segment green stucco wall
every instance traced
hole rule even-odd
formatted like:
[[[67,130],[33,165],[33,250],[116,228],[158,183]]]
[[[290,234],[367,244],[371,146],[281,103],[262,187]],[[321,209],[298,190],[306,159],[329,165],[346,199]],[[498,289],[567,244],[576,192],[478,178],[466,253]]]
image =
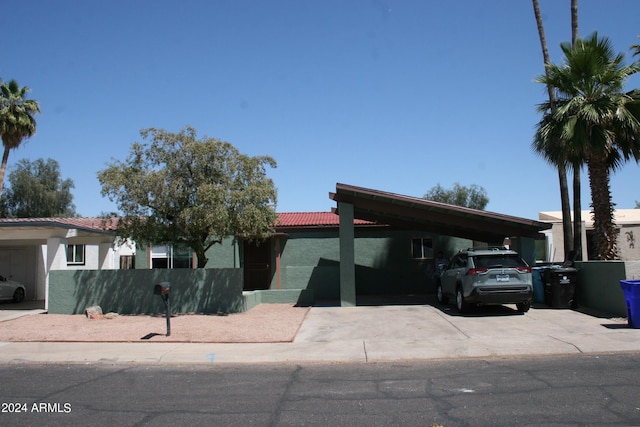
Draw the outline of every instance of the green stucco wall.
[[[361,295],[372,294],[422,293],[433,292],[434,288],[429,272],[432,265],[432,260],[411,260],[411,238],[432,237],[435,252],[442,250],[447,258],[461,249],[471,246],[472,242],[468,240],[444,237],[420,231],[398,230],[381,228],[356,228],[354,245],[356,292]],[[340,299],[340,273],[339,269],[340,255],[339,240],[337,230],[290,232],[281,244],[281,289],[309,289],[317,300]],[[275,278],[271,288],[275,289]]]
[[[242,284],[242,271],[238,269],[202,269],[192,270],[186,269],[164,270],[156,269],[152,270],[62,270],[50,272],[48,307],[49,313],[60,314],[81,314],[88,306],[99,305],[104,312],[113,312],[124,314],[163,313],[165,308],[160,296],[153,295],[153,288],[156,283],[167,281],[171,282],[170,304],[172,313],[213,313],[222,312],[231,313],[243,311]]]
[[[209,269],[212,268],[240,268],[240,254],[239,247],[242,241],[231,238],[226,238],[219,244],[214,244],[206,253],[207,258],[208,260],[205,268]]]
[[[149,269],[149,259],[148,248],[142,244],[136,243],[135,264],[135,269]]]
[[[576,292],[579,305],[591,308],[603,312],[623,317],[627,316],[625,297],[620,285],[620,280],[626,280],[625,262],[620,261],[587,261],[575,263],[578,270]]]
[[[459,250],[474,246],[471,240],[446,237],[420,231],[401,230],[384,227],[356,227],[354,247],[356,294],[363,295],[433,293],[435,287],[431,276],[432,260],[415,260],[411,258],[411,239],[432,237],[434,254],[442,249],[447,259]],[[337,228],[321,230],[289,231],[286,236],[280,236],[280,279],[276,274],[276,237],[271,239],[271,262],[272,276],[270,289],[259,294],[245,295],[245,300],[257,299],[261,302],[276,302],[306,304],[340,299],[340,242]],[[206,269],[235,268],[242,269],[242,241],[229,238],[209,249]],[[146,248],[140,247],[136,256],[136,267],[146,269],[148,264]],[[167,270],[173,272],[190,270]]]

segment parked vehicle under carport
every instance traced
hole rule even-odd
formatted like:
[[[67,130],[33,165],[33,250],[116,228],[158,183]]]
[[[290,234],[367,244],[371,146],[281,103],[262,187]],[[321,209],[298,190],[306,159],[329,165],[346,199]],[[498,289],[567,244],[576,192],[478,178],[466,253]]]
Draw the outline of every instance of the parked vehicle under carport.
[[[499,248],[494,249],[471,249],[460,252],[453,257],[442,274],[436,292],[438,303],[447,304],[450,298],[455,300],[457,308],[460,313],[465,313],[474,305],[485,305],[516,304],[518,311],[525,313],[529,310],[533,298],[532,269],[515,251]]]
[[[11,280],[3,276],[0,276],[0,300],[5,301],[10,300],[17,303],[24,301],[26,294],[26,290],[25,286],[21,283],[16,281]]]

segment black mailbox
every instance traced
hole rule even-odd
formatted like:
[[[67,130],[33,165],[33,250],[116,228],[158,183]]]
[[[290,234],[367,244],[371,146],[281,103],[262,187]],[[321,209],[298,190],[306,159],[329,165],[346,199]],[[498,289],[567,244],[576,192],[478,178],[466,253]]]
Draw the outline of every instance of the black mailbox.
[[[170,308],[169,299],[171,284],[170,282],[161,282],[153,286],[154,287],[153,291],[155,295],[161,296],[163,302],[164,302],[166,310],[166,319],[167,331],[166,336],[170,336]]]
[[[154,294],[157,295],[168,295],[170,290],[171,284],[170,282],[163,282],[156,284],[154,287]]]

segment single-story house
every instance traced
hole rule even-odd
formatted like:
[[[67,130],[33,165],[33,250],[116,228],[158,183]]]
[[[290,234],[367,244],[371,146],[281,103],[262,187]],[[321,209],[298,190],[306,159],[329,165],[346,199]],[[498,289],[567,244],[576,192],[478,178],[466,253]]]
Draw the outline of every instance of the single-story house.
[[[640,260],[640,241],[638,246],[635,245],[636,236],[640,239],[640,209],[615,209],[613,219],[618,231],[617,245],[619,258],[623,261],[636,261]],[[565,254],[564,253],[562,223],[562,212],[539,212],[539,221],[551,224],[553,226],[548,230],[543,231],[546,241],[546,253],[548,257],[545,261],[556,263],[560,263],[564,261]],[[585,210],[581,212],[583,226],[582,236],[583,260],[587,260],[594,259],[592,247],[593,220],[591,211]]]
[[[12,219],[2,218],[0,222],[0,275],[25,283],[27,300],[46,300],[49,281],[49,272],[53,270],[96,270],[120,268],[121,259],[132,258],[135,252],[134,246],[119,240],[114,233],[114,225],[97,218],[30,218]]]
[[[356,294],[408,294],[434,291],[431,273],[434,255],[441,250],[448,257],[461,249],[479,245],[500,245],[508,238],[511,245],[531,264],[535,263],[535,239],[544,238],[541,232],[553,226],[548,223],[429,201],[423,199],[338,183],[329,197],[338,205],[332,212],[279,213],[272,238],[255,245],[232,237],[209,249],[206,269],[242,269],[243,290],[304,291],[313,300],[339,300],[342,305],[355,305]],[[50,271],[60,270],[166,269],[193,268],[196,264],[190,249],[169,245],[146,247],[121,240],[114,233],[114,225],[95,218],[42,218],[38,219],[0,219],[0,274],[10,276],[27,284],[27,299],[48,299]]]

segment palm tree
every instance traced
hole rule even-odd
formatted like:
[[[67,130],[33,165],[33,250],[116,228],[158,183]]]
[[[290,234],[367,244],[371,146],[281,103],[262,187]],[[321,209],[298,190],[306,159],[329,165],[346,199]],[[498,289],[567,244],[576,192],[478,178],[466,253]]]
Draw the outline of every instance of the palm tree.
[[[565,259],[573,249],[573,242],[569,194],[566,169],[566,162],[553,162],[557,168],[561,200],[561,204],[563,228],[563,243]],[[542,18],[538,0],[532,0],[533,8],[543,55],[543,60],[546,68],[550,61]],[[549,104],[551,111],[555,111],[555,94],[552,86],[547,85],[547,89],[549,98]],[[572,14],[572,20],[574,15]]]
[[[552,160],[578,166],[586,163],[591,191],[596,258],[608,260],[617,258],[617,232],[613,219],[613,207],[609,183],[609,174],[629,159],[640,160],[640,114],[637,107],[640,102],[640,91],[623,92],[624,84],[629,76],[640,71],[640,64],[636,62],[629,66],[624,66],[624,54],[615,54],[608,38],[599,39],[595,32],[590,38],[577,40],[573,48],[570,43],[562,43],[561,48],[565,56],[563,65],[550,64],[545,75],[538,77],[537,81],[555,88],[555,112],[549,102],[542,104],[540,110],[545,113],[538,127],[533,147]]]
[[[582,233],[581,180],[581,174],[582,164],[575,164],[573,168],[573,240],[574,238],[573,247],[575,254],[574,259],[582,260]],[[578,39],[578,0],[571,0],[571,39],[572,47],[574,47]]]
[[[6,83],[0,81],[0,135],[4,148],[4,152],[0,169],[0,192],[1,194],[9,154],[10,150],[18,147],[24,139],[28,138],[35,134],[36,130],[36,122],[34,118],[35,114],[40,113],[40,108],[37,101],[25,99],[25,95],[30,90],[26,86],[21,88],[15,80],[12,80]]]

